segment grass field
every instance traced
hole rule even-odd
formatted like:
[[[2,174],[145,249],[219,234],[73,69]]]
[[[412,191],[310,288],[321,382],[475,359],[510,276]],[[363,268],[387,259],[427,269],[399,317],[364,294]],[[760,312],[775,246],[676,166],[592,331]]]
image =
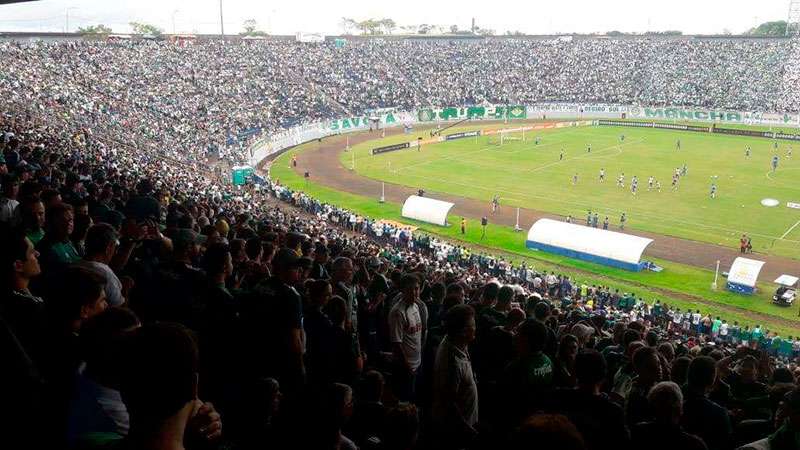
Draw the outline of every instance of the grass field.
[[[777,152],[773,151],[773,141],[759,138],[622,127],[572,127],[526,132],[526,141],[507,141],[503,146],[491,145],[487,136],[449,141],[425,146],[422,151],[406,150],[371,156],[369,150],[377,146],[414,139],[416,135],[395,136],[354,146],[352,153],[341,154],[342,164],[350,168],[354,157],[356,171],[366,177],[433,191],[446,192],[489,202],[494,195],[499,195],[502,205],[530,208],[583,220],[589,209],[609,218],[613,228],[623,211],[628,217],[627,226],[645,231],[736,247],[742,232],[751,235],[756,252],[799,258],[800,232],[800,210],[786,208],[786,201],[800,202],[800,145],[795,144],[795,156],[786,156],[791,144],[780,140]],[[670,188],[673,170],[685,164],[689,175],[681,178],[676,192]],[[648,191],[648,179],[651,175],[662,184],[661,192]],[[759,203],[763,198],[775,198],[782,204],[768,209]],[[638,195],[631,194],[630,182],[633,175],[639,176]],[[452,129],[446,133],[484,128],[480,123]],[[770,164],[774,153],[780,157],[778,170],[772,174]],[[710,185],[716,175],[717,199],[710,199]],[[625,189],[615,186],[619,173],[625,173]],[[605,183],[599,183],[600,169],[605,169]],[[751,158],[744,157],[747,145],[752,149]],[[540,144],[534,144],[534,135],[540,136]],[[578,182],[573,185],[572,180],[577,173]],[[682,149],[675,149],[678,138]]]
[[[722,290],[712,291],[709,287],[714,272],[671,262],[655,259],[656,263],[666,268],[664,273],[642,272],[631,272],[526,249],[519,235],[510,228],[490,224],[486,240],[480,241],[479,224],[472,220],[468,220],[468,234],[462,237],[455,227],[440,227],[413,221],[400,217],[400,205],[392,203],[378,203],[375,198],[341,192],[305,180],[288,167],[288,162],[292,155],[314,148],[315,142],[299,146],[280,156],[271,167],[271,175],[289,187],[304,191],[323,201],[342,206],[367,216],[384,218],[412,224],[427,232],[455,241],[474,246],[476,251],[488,251],[516,262],[524,260],[529,265],[541,270],[552,270],[570,275],[573,279],[590,284],[609,285],[624,292],[630,292],[649,300],[658,299],[683,309],[696,309],[744,324],[754,325],[758,323],[783,335],[795,335],[800,322],[795,308],[786,309],[771,304],[770,297],[776,286],[770,283],[759,283],[759,292],[752,296],[742,296]]]

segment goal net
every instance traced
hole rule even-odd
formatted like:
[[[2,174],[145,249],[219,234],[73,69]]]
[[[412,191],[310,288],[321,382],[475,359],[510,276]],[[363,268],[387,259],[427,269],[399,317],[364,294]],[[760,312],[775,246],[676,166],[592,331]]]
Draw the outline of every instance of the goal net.
[[[488,145],[503,145],[511,142],[518,141],[526,141],[526,133],[524,129],[513,129],[511,130],[500,130],[495,134],[488,136]]]

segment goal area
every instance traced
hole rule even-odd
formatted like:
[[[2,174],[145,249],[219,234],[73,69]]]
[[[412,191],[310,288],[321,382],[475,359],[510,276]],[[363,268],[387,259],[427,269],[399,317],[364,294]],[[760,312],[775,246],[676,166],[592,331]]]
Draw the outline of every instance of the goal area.
[[[517,129],[499,130],[497,132],[488,136],[488,144],[501,146],[511,142],[522,141],[522,142],[526,141],[526,130],[521,128]]]

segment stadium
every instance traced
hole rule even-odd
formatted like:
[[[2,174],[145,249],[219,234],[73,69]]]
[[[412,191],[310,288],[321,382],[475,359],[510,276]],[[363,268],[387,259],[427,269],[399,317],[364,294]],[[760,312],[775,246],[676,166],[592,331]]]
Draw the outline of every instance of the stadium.
[[[172,33],[135,21],[124,34],[74,15],[61,32],[0,31],[0,175],[0,247],[6,273],[0,300],[0,347],[8,365],[0,397],[8,400],[9,448],[290,448],[331,449],[658,448],[795,448],[800,429],[800,313],[794,301],[800,269],[800,60],[800,2],[789,1],[789,18],[777,34],[766,23],[743,34],[624,33],[497,35],[474,25],[468,31],[423,25],[398,33],[395,21],[342,19],[343,34],[269,35],[247,19],[240,34],[226,34],[220,0],[218,34],[178,33],[172,11]]]

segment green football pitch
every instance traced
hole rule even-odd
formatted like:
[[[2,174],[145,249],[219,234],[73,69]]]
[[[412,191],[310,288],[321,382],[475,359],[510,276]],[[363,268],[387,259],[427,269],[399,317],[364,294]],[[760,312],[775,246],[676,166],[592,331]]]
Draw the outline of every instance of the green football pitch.
[[[800,259],[800,210],[786,207],[787,202],[800,202],[800,144],[794,144],[796,155],[790,156],[792,143],[780,140],[776,151],[770,139],[640,128],[584,126],[528,131],[509,134],[502,145],[498,145],[498,136],[480,136],[425,145],[421,151],[409,149],[374,155],[369,154],[373,147],[417,139],[418,134],[395,136],[364,143],[341,155],[342,164],[367,177],[431,191],[445,192],[488,202],[497,194],[502,205],[523,207],[576,218],[579,223],[585,219],[588,210],[599,213],[601,222],[606,215],[614,228],[623,212],[627,215],[627,227],[655,233],[736,247],[742,232],[751,235],[755,251]],[[684,165],[688,168],[675,190],[671,186],[673,172]],[[477,123],[449,130],[444,134],[488,128]],[[778,199],[779,206],[762,207],[761,199]],[[651,176],[661,184],[661,190],[649,189],[648,180]],[[639,181],[636,196],[631,192],[631,178],[636,175]],[[778,169],[772,173],[771,162],[774,155],[779,157]],[[624,187],[617,187],[617,177],[624,172]],[[716,199],[710,196],[712,182],[717,186]],[[605,182],[599,181],[601,169],[605,171]],[[750,158],[746,157],[746,147],[752,148]],[[516,124],[493,126],[511,128]]]

